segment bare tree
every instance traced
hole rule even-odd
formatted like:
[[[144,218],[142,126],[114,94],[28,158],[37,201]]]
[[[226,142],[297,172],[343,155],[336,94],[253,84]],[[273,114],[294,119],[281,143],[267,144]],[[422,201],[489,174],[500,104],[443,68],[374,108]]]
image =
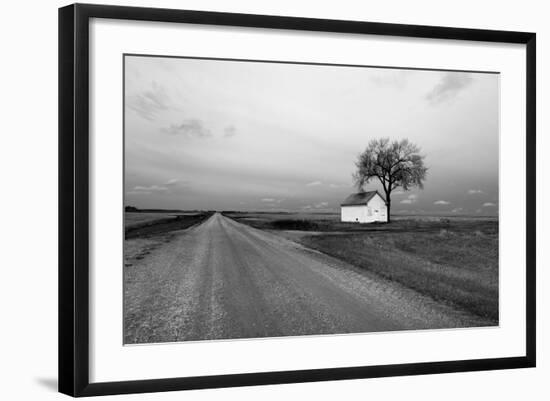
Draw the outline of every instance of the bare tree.
[[[420,148],[406,139],[390,142],[389,137],[370,141],[364,152],[360,154],[356,163],[357,170],[353,177],[356,185],[359,190],[363,190],[364,185],[374,178],[378,179],[382,185],[385,195],[387,204],[388,222],[390,221],[391,199],[391,192],[395,189],[399,187],[406,191],[413,187],[423,188],[423,181],[425,180],[427,169],[424,165],[424,156],[420,154]]]

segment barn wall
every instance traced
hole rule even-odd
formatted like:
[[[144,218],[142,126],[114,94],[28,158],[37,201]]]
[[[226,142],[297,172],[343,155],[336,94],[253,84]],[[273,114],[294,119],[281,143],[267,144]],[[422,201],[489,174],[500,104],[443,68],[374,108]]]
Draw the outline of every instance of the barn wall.
[[[341,222],[357,222],[361,223],[382,222],[387,222],[387,207],[384,200],[380,196],[376,195],[368,202],[368,205],[341,206]]]
[[[376,195],[369,201],[368,205],[372,210],[372,216],[369,221],[376,221],[387,222],[387,207],[384,200],[380,196]],[[378,210],[378,214],[375,213],[376,210]]]
[[[341,207],[341,221],[346,222],[366,222],[366,206],[360,205],[355,206],[345,206]]]

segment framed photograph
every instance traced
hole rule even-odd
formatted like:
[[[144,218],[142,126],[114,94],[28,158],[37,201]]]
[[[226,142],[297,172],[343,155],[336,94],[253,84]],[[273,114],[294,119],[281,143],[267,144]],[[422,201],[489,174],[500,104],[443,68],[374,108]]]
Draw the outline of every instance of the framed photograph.
[[[76,4],[59,9],[59,391],[74,396],[83,396],[534,367],[535,359],[535,34],[531,33],[210,12]]]

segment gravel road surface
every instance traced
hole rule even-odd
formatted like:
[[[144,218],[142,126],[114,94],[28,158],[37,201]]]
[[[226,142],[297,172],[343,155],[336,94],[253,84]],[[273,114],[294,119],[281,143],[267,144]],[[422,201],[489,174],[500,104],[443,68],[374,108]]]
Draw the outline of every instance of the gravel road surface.
[[[307,249],[296,243],[270,232],[254,229],[216,213],[199,226],[173,233],[166,241],[160,241],[140,258],[127,258],[124,273],[124,340],[125,344],[221,339],[309,335],[478,326],[483,324],[475,317],[436,302],[415,292],[326,255]]]

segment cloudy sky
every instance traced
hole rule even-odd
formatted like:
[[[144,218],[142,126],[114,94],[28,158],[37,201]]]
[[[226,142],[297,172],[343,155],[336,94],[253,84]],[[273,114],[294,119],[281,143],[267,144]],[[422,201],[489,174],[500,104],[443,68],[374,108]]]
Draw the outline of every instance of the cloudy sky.
[[[445,213],[495,215],[498,211],[499,75],[493,74],[329,66],[125,56],[125,204],[144,208],[246,210],[337,211],[342,200],[353,191],[352,178],[357,157],[372,138],[408,139],[420,146],[429,170],[424,190],[415,189],[404,193],[396,190],[392,196],[392,211],[404,213]],[[365,189],[381,189],[374,182]]]

